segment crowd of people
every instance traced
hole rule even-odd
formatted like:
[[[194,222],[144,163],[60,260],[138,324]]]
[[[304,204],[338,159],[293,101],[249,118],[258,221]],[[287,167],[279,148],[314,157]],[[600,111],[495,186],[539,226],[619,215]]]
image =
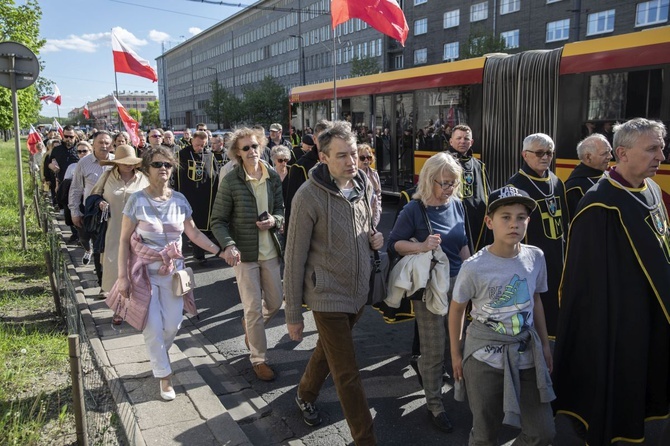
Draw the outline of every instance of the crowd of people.
[[[173,132],[151,129],[144,144],[132,148],[128,134],[99,131],[79,136],[71,126],[64,127],[62,140],[55,134],[48,136],[42,163],[45,183],[74,231],[71,240],[84,246],[84,265],[93,259],[103,295],[110,302],[126,302],[127,315],[115,314],[115,323],[126,320],[142,330],[162,399],[175,399],[168,351],[181,324],[183,311],[196,312],[192,290],[179,299],[172,286],[171,274],[185,268],[181,235],[189,239],[194,259],[205,266],[208,252],[234,268],[243,311],[242,324],[251,364],[258,379],[271,382],[276,374],[268,360],[265,327],[284,305],[287,330],[292,341],[302,341],[305,306],[312,312],[319,338],[298,385],[295,400],[305,423],[314,427],[322,422],[316,402],[326,378],[331,375],[355,445],[377,445],[374,427],[356,359],[352,331],[367,303],[373,252],[382,248],[386,237],[390,256],[400,260],[401,274],[425,285],[406,293],[412,304],[415,326],[411,364],[424,391],[429,420],[444,433],[454,430],[443,403],[442,386],[445,375],[454,382],[456,400],[467,400],[473,415],[470,445],[496,445],[502,423],[521,429],[514,444],[549,445],[555,440],[555,416],[566,416],[581,444],[598,445],[643,441],[645,420],[670,416],[670,226],[660,187],[652,180],[664,159],[666,128],[662,123],[637,117],[613,128],[612,144],[603,134],[591,133],[575,148],[580,161],[564,184],[551,169],[556,146],[549,134],[529,134],[521,144],[522,167],[501,188],[491,191],[484,163],[472,154],[473,132],[464,124],[449,127],[448,147],[425,160],[417,186],[404,194],[405,200],[388,237],[376,230],[382,214],[381,185],[375,168],[374,142],[355,132],[347,121],[322,121],[299,137],[292,128],[287,139],[280,124],[271,124],[268,138],[262,126],[246,127],[212,137],[203,123],[176,143]],[[104,233],[85,223],[91,213],[108,222]],[[385,314],[399,308],[399,300],[389,296],[384,303]],[[670,444],[670,427],[666,427],[659,444]]]

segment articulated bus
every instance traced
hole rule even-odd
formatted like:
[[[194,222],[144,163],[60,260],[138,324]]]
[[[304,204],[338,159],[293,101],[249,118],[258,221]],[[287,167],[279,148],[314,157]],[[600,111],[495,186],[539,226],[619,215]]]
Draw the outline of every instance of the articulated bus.
[[[542,132],[551,136],[556,144],[555,171],[564,181],[577,163],[576,144],[590,132],[602,133],[611,140],[611,125],[635,117],[646,117],[670,124],[670,26],[621,35],[571,43],[557,49],[526,51],[516,54],[491,54],[483,57],[395,71],[337,81],[338,119],[350,120],[354,129],[365,126],[372,132],[378,170],[384,194],[396,194],[413,185],[426,159],[446,147],[449,128],[457,124],[467,124],[473,129],[473,150],[486,164],[492,188],[500,187],[519,169],[521,162],[520,152],[523,138],[531,133]],[[294,87],[289,95],[291,104],[300,104],[306,125],[312,126],[320,119],[332,119],[333,82]],[[665,204],[670,203],[670,165],[665,162],[655,179],[663,188]]]

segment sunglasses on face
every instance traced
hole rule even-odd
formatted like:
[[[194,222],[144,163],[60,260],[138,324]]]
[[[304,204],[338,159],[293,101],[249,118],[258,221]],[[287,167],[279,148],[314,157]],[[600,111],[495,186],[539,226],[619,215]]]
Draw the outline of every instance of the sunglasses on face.
[[[242,151],[247,152],[252,149],[255,150],[256,150],[259,148],[259,144],[250,144],[252,145],[242,147],[241,149]]]
[[[286,163],[290,160],[286,159],[277,159],[276,161],[280,163]]]
[[[163,135],[157,134],[153,134],[151,135],[150,136],[150,137],[159,138],[163,137]]]
[[[545,155],[550,157],[550,158],[554,156],[554,152],[553,150],[543,151],[534,151],[528,150],[526,151],[532,153],[538,158],[543,158]]]
[[[363,162],[366,162],[364,161],[368,160],[372,161],[373,157],[372,156],[368,156],[362,155],[360,157],[359,155],[359,160]]]
[[[75,135],[63,135],[63,138],[66,139],[73,139],[77,136]]]
[[[156,162],[151,162],[150,165],[151,167],[159,169],[163,167],[164,167],[167,169],[171,169],[173,166],[173,164],[168,162],[162,162],[154,161]]]
[[[87,149],[83,150],[77,150],[77,153],[81,154],[83,153],[87,153],[90,151]]]

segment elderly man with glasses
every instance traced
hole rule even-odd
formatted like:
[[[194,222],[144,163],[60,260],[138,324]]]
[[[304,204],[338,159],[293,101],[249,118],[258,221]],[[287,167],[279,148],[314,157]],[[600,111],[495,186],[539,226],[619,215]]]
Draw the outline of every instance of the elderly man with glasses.
[[[149,146],[153,148],[157,148],[163,144],[164,138],[163,130],[157,128],[149,131],[147,135],[148,137]]]
[[[527,136],[523,141],[522,156],[524,161],[520,170],[508,180],[508,184],[525,191],[537,202],[537,207],[531,214],[526,236],[523,242],[540,248],[544,253],[547,266],[548,291],[541,294],[546,320],[547,328],[550,339],[555,338],[558,319],[558,293],[563,267],[568,225],[570,220],[564,183],[550,170],[555,151],[554,141],[547,134],[538,133]]]

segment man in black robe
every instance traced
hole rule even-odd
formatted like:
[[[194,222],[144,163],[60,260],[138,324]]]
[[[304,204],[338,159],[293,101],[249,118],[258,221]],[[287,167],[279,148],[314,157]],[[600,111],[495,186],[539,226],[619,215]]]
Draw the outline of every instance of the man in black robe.
[[[612,149],[607,139],[602,134],[592,134],[581,141],[577,146],[577,155],[581,162],[577,165],[568,178],[565,183],[566,193],[566,198],[571,219],[575,217],[578,203],[584,195],[600,178],[605,170],[607,170],[609,162],[612,158]]]
[[[474,141],[471,129],[466,125],[458,125],[453,128],[449,142],[448,152],[455,156],[463,168],[463,172],[460,180],[461,184],[461,190],[460,197],[466,209],[468,237],[471,243],[470,250],[474,253],[492,241],[492,236],[486,227],[484,220],[486,213],[488,195],[490,189],[484,163],[473,156],[472,146]]]
[[[556,330],[558,319],[558,291],[564,260],[565,242],[569,220],[569,215],[565,195],[565,187],[563,183],[550,169],[551,162],[554,155],[554,142],[547,134],[537,133],[526,137],[523,142],[522,155],[524,162],[520,170],[508,180],[508,184],[512,185],[527,192],[537,203],[537,207],[531,214],[524,243],[536,246],[543,250],[547,267],[548,291],[541,294],[549,337],[553,339],[556,335]]]
[[[616,165],[587,192],[579,205],[577,215],[572,222],[560,294],[561,309],[555,353],[553,380],[557,396],[553,408],[560,414],[567,414],[584,425],[587,445],[596,446],[613,444],[617,441],[644,443],[644,419],[668,417],[670,398],[670,229],[660,187],[649,178],[655,175],[664,157],[665,126],[659,122],[636,118],[616,127],[614,138]],[[659,444],[670,445],[670,431],[667,427]]]
[[[218,184],[215,177],[216,173],[214,167],[212,154],[204,151],[208,139],[206,131],[195,131],[191,139],[191,144],[179,151],[179,161],[180,167],[176,174],[176,180],[175,189],[183,194],[191,205],[193,213],[192,217],[197,228],[205,234],[210,235],[210,217]],[[207,263],[204,250],[193,243],[193,255],[203,267]]]

